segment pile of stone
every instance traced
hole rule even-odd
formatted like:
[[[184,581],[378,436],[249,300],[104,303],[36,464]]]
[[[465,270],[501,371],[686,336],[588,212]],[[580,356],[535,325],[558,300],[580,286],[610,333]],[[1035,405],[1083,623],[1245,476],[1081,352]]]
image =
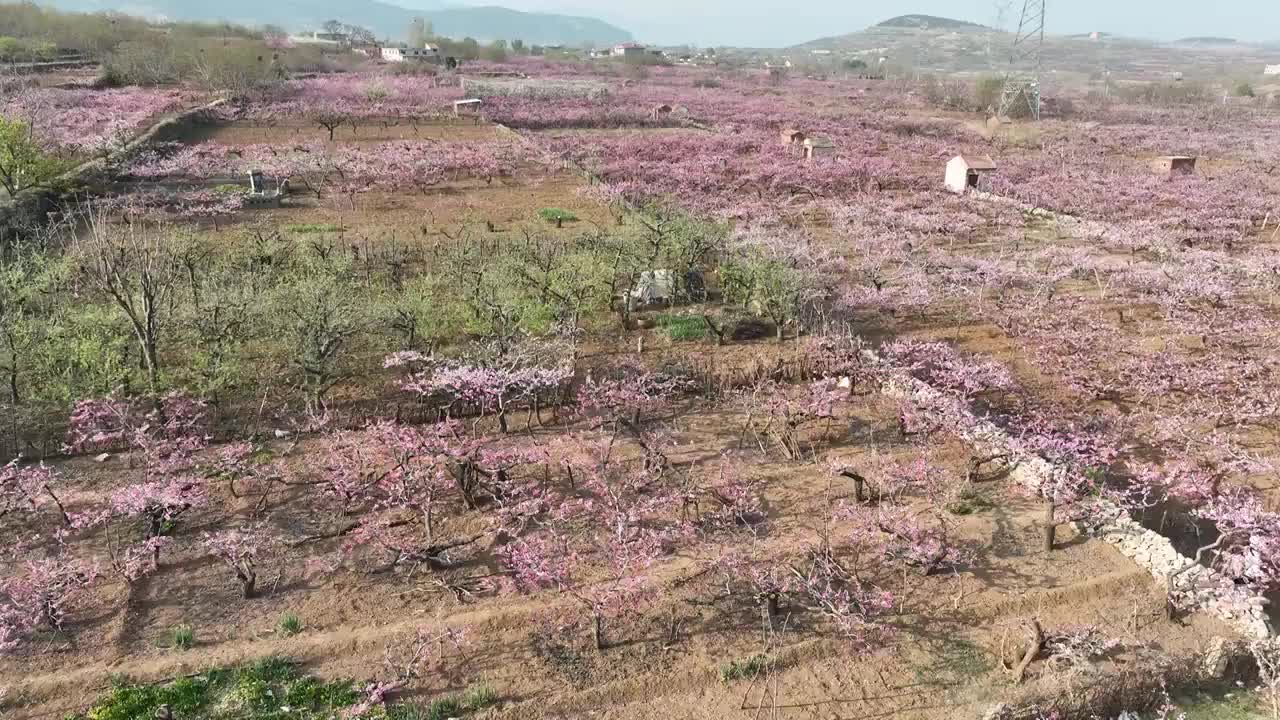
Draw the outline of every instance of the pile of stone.
[[[1121,553],[1149,571],[1156,579],[1165,582],[1173,576],[1173,591],[1183,606],[1203,609],[1237,628],[1246,637],[1253,639],[1266,639],[1271,633],[1265,610],[1266,599],[1236,585],[1220,573],[1205,567],[1178,552],[1167,538],[1129,518],[1121,516],[1094,530]]]
[[[1089,524],[1078,523],[1079,530],[1099,536],[1152,575],[1164,587],[1173,576],[1173,593],[1182,607],[1207,611],[1235,628],[1246,638],[1265,639],[1273,634],[1265,612],[1266,599],[1238,586],[1229,578],[1181,554],[1167,538],[1133,520],[1117,506],[1101,499],[1090,514]],[[1037,491],[1059,470],[1042,458],[1027,455],[1021,451],[1006,432],[989,421],[975,420],[965,438],[979,452],[992,455],[1006,454],[1016,459],[1016,465],[1009,475],[1014,481],[1032,491]],[[901,376],[884,388],[887,394],[932,404],[951,403],[957,413],[973,416],[960,401],[915,378]],[[866,349],[867,358],[876,364],[884,362],[873,352]]]

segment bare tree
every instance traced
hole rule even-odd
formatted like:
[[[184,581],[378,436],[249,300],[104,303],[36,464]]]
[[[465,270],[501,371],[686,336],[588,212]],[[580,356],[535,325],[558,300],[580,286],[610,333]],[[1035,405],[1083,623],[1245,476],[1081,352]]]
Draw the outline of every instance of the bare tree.
[[[294,348],[292,362],[302,372],[301,386],[305,393],[308,410],[318,411],[322,410],[325,394],[348,374],[342,369],[343,351],[348,341],[362,330],[365,318],[347,277],[341,273],[315,271],[297,278],[283,288],[278,298],[280,320],[286,333],[293,338]]]
[[[88,287],[108,295],[129,321],[139,347],[150,387],[153,391],[157,388],[161,369],[159,350],[161,337],[171,305],[169,299],[183,275],[181,257],[188,238],[167,225],[151,225],[138,221],[112,223],[101,212],[85,212],[86,228],[71,242],[82,280]]]
[[[1280,639],[1274,638],[1254,641],[1250,646],[1250,650],[1258,666],[1259,676],[1261,683],[1259,688],[1268,703],[1271,717],[1275,719],[1280,719]]]

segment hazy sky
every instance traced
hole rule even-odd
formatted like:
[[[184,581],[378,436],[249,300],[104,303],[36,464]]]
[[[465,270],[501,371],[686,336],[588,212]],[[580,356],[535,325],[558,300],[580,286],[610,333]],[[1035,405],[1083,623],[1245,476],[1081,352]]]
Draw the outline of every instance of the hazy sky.
[[[529,0],[459,0],[470,5],[499,4],[522,10],[551,11],[593,16],[614,22],[633,32],[641,40],[655,42],[779,47],[854,31],[898,14],[917,13],[947,16],[990,25],[995,24],[997,0],[802,0],[794,3],[775,0]],[[1097,30],[1137,37],[1172,40],[1182,37],[1212,35],[1259,41],[1280,40],[1280,0],[1047,0],[1048,31],[1067,34]],[[1015,22],[1023,1],[1014,0],[1009,22]]]

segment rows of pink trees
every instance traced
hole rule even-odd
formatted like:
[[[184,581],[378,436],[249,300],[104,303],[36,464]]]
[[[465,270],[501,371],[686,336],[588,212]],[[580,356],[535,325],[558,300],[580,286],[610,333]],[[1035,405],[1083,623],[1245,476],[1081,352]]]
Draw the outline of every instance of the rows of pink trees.
[[[26,123],[32,128],[34,137],[47,151],[66,154],[92,154],[121,148],[149,121],[154,121],[164,114],[197,104],[197,95],[178,89],[131,87],[115,89],[74,89],[23,87],[9,94],[0,94],[0,114],[9,119]]]
[[[214,144],[157,146],[137,155],[126,171],[133,177],[149,180],[204,182],[238,179],[250,168],[259,169],[272,177],[291,180],[296,190],[312,193],[319,197],[332,193],[351,198],[372,190],[389,190],[425,193],[439,185],[464,179],[481,179],[489,182],[512,175],[523,165],[535,159],[522,144],[512,143],[457,144],[422,141],[402,141],[360,146],[314,143],[284,146],[264,145],[227,146]],[[187,204],[198,207],[198,200],[192,197]]]
[[[339,129],[359,137],[360,127],[382,122],[404,122],[416,125],[419,121],[437,119],[451,112],[450,103],[463,97],[455,82],[450,87],[429,75],[401,75],[352,73],[288,81],[267,91],[261,96],[252,96],[219,109],[220,117],[225,120],[248,122],[260,126],[311,124],[328,132],[331,140]]]
[[[876,489],[847,504],[828,502],[823,509],[836,532],[814,539],[801,553],[782,556],[762,540],[769,518],[747,449],[691,464],[679,458],[678,418],[694,400],[690,380],[632,365],[596,371],[583,380],[562,367],[462,365],[400,355],[390,364],[410,368],[402,388],[448,408],[466,402],[478,415],[468,422],[452,418],[423,426],[383,420],[357,430],[330,430],[304,469],[261,460],[249,442],[212,448],[205,405],[175,393],[152,402],[113,396],[81,402],[72,415],[68,451],[126,453],[128,482],[100,497],[78,491],[78,479],[37,465],[12,465],[3,476],[5,511],[40,529],[27,557],[42,558],[7,579],[2,598],[6,648],[13,649],[37,632],[60,631],[104,576],[131,585],[166,569],[167,556],[196,550],[219,560],[244,598],[254,598],[285,547],[317,547],[308,572],[430,572],[462,602],[492,592],[552,593],[544,630],[560,636],[571,631],[602,649],[620,638],[627,618],[651,611],[669,591],[664,557],[709,541],[742,548],[711,560],[709,569],[730,573],[715,585],[718,600],[739,608],[758,608],[767,632],[782,613],[809,612],[857,643],[871,643],[888,632],[895,608],[880,562],[928,574],[956,571],[972,558],[951,536],[942,512],[962,480],[925,461],[863,468]],[[793,463],[824,453],[847,434],[850,392],[830,377],[796,387],[767,381],[739,394],[745,426],[765,455]],[[313,506],[311,535],[289,538],[271,522],[272,511],[299,489]],[[218,507],[235,497],[256,507],[198,538],[186,525],[191,513],[224,517]],[[562,430],[549,441],[530,436],[539,396],[556,405]],[[110,537],[107,556],[93,558],[80,541],[95,532]],[[502,422],[504,415],[523,405],[532,419],[523,432]],[[499,565],[479,572],[470,560],[488,546]],[[830,350],[833,370],[847,371],[848,350]]]

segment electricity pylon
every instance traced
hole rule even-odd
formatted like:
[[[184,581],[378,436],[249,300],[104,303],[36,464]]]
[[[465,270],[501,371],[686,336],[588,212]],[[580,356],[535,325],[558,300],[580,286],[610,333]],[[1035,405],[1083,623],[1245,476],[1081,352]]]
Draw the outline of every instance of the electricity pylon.
[[[1033,120],[1040,120],[1040,80],[1045,21],[1045,0],[1024,0],[1023,10],[1017,31],[1014,37],[997,117],[1003,120],[1028,112]]]

